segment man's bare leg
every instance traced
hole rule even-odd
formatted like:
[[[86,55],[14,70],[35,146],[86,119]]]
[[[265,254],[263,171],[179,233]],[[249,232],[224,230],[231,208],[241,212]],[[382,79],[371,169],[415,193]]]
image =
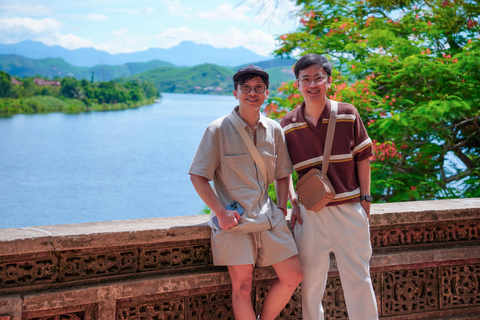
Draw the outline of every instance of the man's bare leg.
[[[277,274],[278,278],[269,290],[263,304],[261,315],[261,320],[274,320],[285,306],[300,283],[303,279],[303,275],[300,264],[296,255],[272,266]]]
[[[235,320],[255,320],[255,315],[252,304],[251,294],[253,275],[253,265],[237,265],[233,266],[228,266],[229,274],[231,279],[232,285],[232,303],[234,315]]]

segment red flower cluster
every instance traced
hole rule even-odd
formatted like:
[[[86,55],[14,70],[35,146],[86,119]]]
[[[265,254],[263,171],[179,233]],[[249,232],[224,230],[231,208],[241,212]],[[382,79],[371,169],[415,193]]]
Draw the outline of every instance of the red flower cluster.
[[[430,49],[428,49],[428,48],[420,53],[423,55],[426,53],[427,54],[431,54],[432,53]]]
[[[372,160],[377,160],[384,161],[390,159],[396,158],[401,159],[401,154],[396,146],[394,142],[389,141],[383,142],[381,143],[376,140],[373,140],[373,144],[374,154]]]
[[[264,112],[267,114],[269,114],[277,112],[278,108],[278,106],[274,103],[273,102],[269,104],[265,107]]]
[[[306,17],[313,18],[317,17],[316,16],[315,12],[312,10],[310,12],[306,14]]]
[[[458,61],[458,59],[452,59],[451,55],[449,54],[450,55],[443,54],[442,57],[447,60],[451,60],[452,63],[457,63]],[[442,62],[443,64],[443,61]]]
[[[474,20],[470,19],[469,18],[467,25],[468,28],[471,29],[479,24],[478,23],[478,22]]]

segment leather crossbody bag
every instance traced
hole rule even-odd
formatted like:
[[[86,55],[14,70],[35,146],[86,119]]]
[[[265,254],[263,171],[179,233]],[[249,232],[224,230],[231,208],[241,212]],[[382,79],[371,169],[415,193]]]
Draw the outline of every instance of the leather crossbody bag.
[[[328,124],[321,171],[315,168],[308,171],[302,178],[297,181],[296,190],[297,188],[298,197],[306,209],[313,211],[318,211],[328,204],[335,196],[335,191],[331,183],[328,178],[327,174],[332,145],[336,122],[336,116],[339,102],[331,100],[331,109]]]

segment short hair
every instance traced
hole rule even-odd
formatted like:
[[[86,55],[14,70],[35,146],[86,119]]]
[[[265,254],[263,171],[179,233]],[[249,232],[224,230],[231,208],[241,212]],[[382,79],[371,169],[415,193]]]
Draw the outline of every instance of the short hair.
[[[268,89],[269,83],[268,79],[264,76],[253,73],[247,73],[240,75],[237,80],[238,81],[234,81],[234,90],[237,90],[237,86],[239,85],[241,86],[246,82],[256,77],[260,77],[265,84],[267,89]]]
[[[302,57],[295,63],[294,70],[295,76],[297,80],[300,72],[305,69],[311,66],[312,65],[317,65],[323,68],[329,77],[331,77],[332,69],[332,65],[330,61],[324,56],[313,53],[309,53],[311,54],[307,54]]]

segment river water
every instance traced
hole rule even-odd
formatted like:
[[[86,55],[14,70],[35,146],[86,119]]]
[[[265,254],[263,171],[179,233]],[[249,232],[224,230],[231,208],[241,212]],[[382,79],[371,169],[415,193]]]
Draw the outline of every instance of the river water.
[[[190,182],[187,171],[206,126],[215,119],[230,112],[236,104],[233,96],[178,94],[165,94],[161,103],[128,110],[74,114],[53,113],[49,114],[21,115],[0,119],[0,228],[22,227],[72,223],[192,215],[199,214],[204,206]]]

